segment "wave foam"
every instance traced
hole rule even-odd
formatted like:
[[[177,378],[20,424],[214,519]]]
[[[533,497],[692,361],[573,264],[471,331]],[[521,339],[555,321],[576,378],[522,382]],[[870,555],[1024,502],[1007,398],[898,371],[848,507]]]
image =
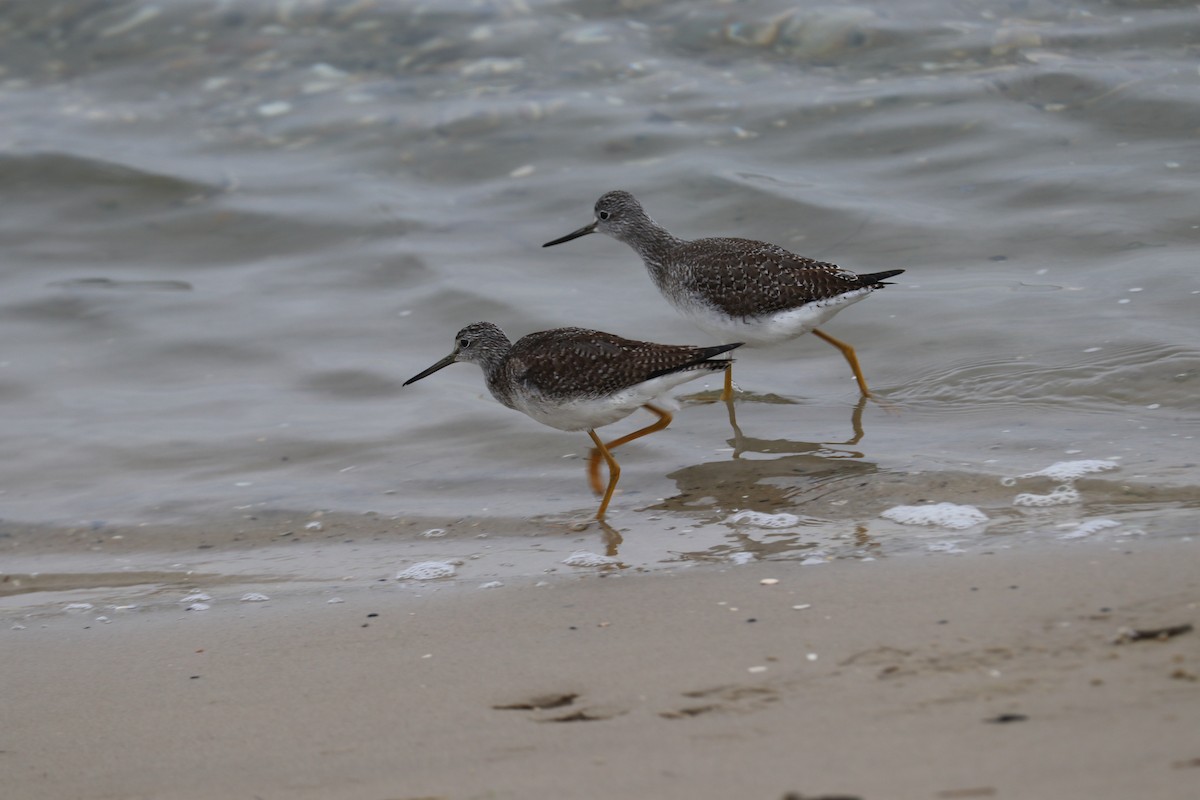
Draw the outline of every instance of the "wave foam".
[[[1048,507],[1057,505],[1072,504],[1081,502],[1081,496],[1075,488],[1067,483],[1057,487],[1048,494],[1024,493],[1018,494],[1013,500],[1013,505],[1031,507]]]
[[[1072,539],[1085,537],[1102,530],[1116,527],[1120,527],[1121,523],[1111,519],[1102,518],[1085,521],[1078,524],[1071,530],[1061,534],[1056,538],[1063,539]]]
[[[728,519],[729,523],[745,522],[756,527],[773,529],[793,527],[800,522],[800,518],[796,515],[788,513],[771,514],[749,510],[744,510],[733,515]]]
[[[596,567],[612,565],[619,563],[617,558],[597,554],[589,551],[580,550],[574,552],[561,562],[570,566],[581,567]]]
[[[1039,477],[1047,477],[1059,481],[1072,481],[1085,475],[1115,469],[1120,465],[1116,462],[1110,460],[1086,459],[1080,460],[1057,462],[1041,470],[1003,479],[1002,484],[1006,486],[1013,486],[1017,480]]]
[[[451,577],[455,575],[456,571],[455,565],[449,562],[427,561],[415,564],[399,572],[396,576],[396,580],[411,580],[424,581]]]
[[[964,505],[943,502],[924,506],[896,506],[888,509],[881,513],[882,517],[904,525],[932,525],[957,530],[969,528],[987,521],[988,517],[974,506]]]

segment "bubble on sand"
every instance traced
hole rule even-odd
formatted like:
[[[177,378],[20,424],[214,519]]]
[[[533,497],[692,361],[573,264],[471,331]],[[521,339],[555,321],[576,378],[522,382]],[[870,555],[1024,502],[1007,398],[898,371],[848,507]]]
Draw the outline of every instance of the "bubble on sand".
[[[730,554],[729,560],[735,564],[742,565],[755,561],[755,556],[753,553],[745,551],[741,551]]]
[[[184,597],[179,600],[180,603],[206,602],[212,600],[211,596],[202,592],[195,592]]]
[[[396,580],[408,580],[425,581],[451,577],[455,575],[456,571],[455,565],[449,562],[428,561],[415,564],[397,573]]]
[[[432,528],[421,533],[420,536],[427,538],[437,538],[444,537],[447,532],[445,528]]]
[[[582,567],[594,567],[614,565],[619,563],[617,558],[597,554],[589,551],[580,550],[574,552],[561,562],[569,566]]]
[[[94,608],[93,604],[82,602],[70,603],[64,607],[64,611],[73,612],[90,610]]]
[[[881,513],[881,517],[906,525],[931,525],[956,530],[963,530],[988,521],[988,516],[973,506],[943,502],[921,506],[896,506],[888,509]]]
[[[1057,487],[1048,494],[1025,493],[1017,494],[1012,503],[1017,506],[1036,507],[1048,507],[1058,505],[1078,503],[1082,500],[1078,491],[1072,485],[1064,484]]]
[[[771,514],[749,510],[745,510],[732,515],[727,521],[734,524],[741,522],[761,528],[786,528],[795,526],[800,522],[800,518],[794,514],[786,513]]]
[[[201,602],[195,602],[186,607],[185,611],[208,611],[211,607],[209,604]]]
[[[503,582],[496,580],[491,581],[480,584],[479,589],[490,589],[499,588],[503,586]]]
[[[264,594],[255,592],[245,593],[241,598],[241,602],[262,602],[267,601],[271,598]]]

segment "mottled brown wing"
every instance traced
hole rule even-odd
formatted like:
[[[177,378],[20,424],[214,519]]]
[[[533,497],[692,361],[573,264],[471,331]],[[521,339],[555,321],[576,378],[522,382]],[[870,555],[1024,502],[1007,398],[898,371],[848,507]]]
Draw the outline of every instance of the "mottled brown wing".
[[[689,288],[712,300],[716,306],[729,315],[737,317],[753,317],[797,307],[809,302],[836,296],[863,287],[863,283],[857,275],[832,264],[802,257],[771,244],[738,238],[718,238],[693,241],[677,250],[673,257],[679,262],[691,265],[686,278]]]
[[[562,328],[528,335],[517,342],[510,353],[506,367],[514,379],[532,391],[557,397],[605,396],[654,377],[700,363],[733,347],[725,346],[703,348],[658,344],[628,339],[601,331],[573,328]]]

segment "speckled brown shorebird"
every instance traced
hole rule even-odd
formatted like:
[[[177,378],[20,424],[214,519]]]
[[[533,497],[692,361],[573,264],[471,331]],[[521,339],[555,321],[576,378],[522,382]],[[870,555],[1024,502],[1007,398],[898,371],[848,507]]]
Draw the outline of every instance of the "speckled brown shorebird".
[[[482,367],[488,388],[495,400],[548,426],[566,431],[586,430],[595,445],[587,467],[592,488],[600,494],[599,462],[602,457],[609,467],[609,480],[595,518],[603,520],[621,472],[610,450],[670,425],[673,415],[650,402],[676,385],[728,368],[732,359],[715,357],[739,347],[741,343],[704,347],[668,345],[626,339],[609,333],[577,328],[560,328],[529,334],[513,344],[498,326],[488,322],[476,322],[458,331],[453,352],[405,382],[405,387],[455,362],[472,362]],[[640,407],[659,417],[655,423],[604,444],[594,430],[629,416]]]
[[[801,256],[772,244],[748,239],[720,237],[686,240],[676,237],[649,217],[635,197],[626,191],[610,191],[595,202],[593,222],[565,236],[543,244],[547,248],[599,231],[628,244],[640,255],[656,287],[677,310],[703,330],[719,338],[738,339],[750,346],[775,344],[810,332],[839,349],[852,369],[862,395],[871,396],[852,346],[816,329],[840,311],[887,284],[887,279],[905,272],[899,269],[860,275],[833,265]],[[723,401],[732,398],[731,368],[726,374]]]

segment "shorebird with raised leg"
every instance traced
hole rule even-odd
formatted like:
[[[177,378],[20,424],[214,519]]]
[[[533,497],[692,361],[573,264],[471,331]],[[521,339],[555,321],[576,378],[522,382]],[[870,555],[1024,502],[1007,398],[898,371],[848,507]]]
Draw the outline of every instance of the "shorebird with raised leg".
[[[852,369],[862,396],[871,396],[853,347],[817,329],[841,310],[887,284],[887,279],[905,272],[901,269],[859,275],[829,263],[809,259],[767,242],[737,238],[719,237],[687,240],[676,237],[652,219],[630,192],[614,190],[601,196],[594,206],[595,220],[580,229],[542,245],[547,248],[593,233],[604,233],[631,246],[642,259],[656,287],[677,310],[703,330],[719,338],[736,338],[751,346],[775,344],[810,332],[839,349]],[[731,370],[726,375],[722,399],[729,402],[733,392]]]
[[[708,347],[669,345],[632,340],[599,331],[576,328],[560,328],[530,334],[512,343],[499,327],[489,322],[476,322],[458,331],[452,353],[403,383],[411,384],[457,362],[472,362],[482,367],[490,394],[501,403],[551,427],[566,431],[586,430],[595,445],[588,468],[592,488],[600,494],[599,463],[602,457],[609,469],[609,480],[595,518],[603,521],[621,471],[610,450],[668,426],[673,415],[650,402],[667,391],[683,383],[726,368],[733,359],[716,357],[740,346],[741,342]],[[594,430],[624,418],[642,407],[659,417],[654,423],[605,444]]]

